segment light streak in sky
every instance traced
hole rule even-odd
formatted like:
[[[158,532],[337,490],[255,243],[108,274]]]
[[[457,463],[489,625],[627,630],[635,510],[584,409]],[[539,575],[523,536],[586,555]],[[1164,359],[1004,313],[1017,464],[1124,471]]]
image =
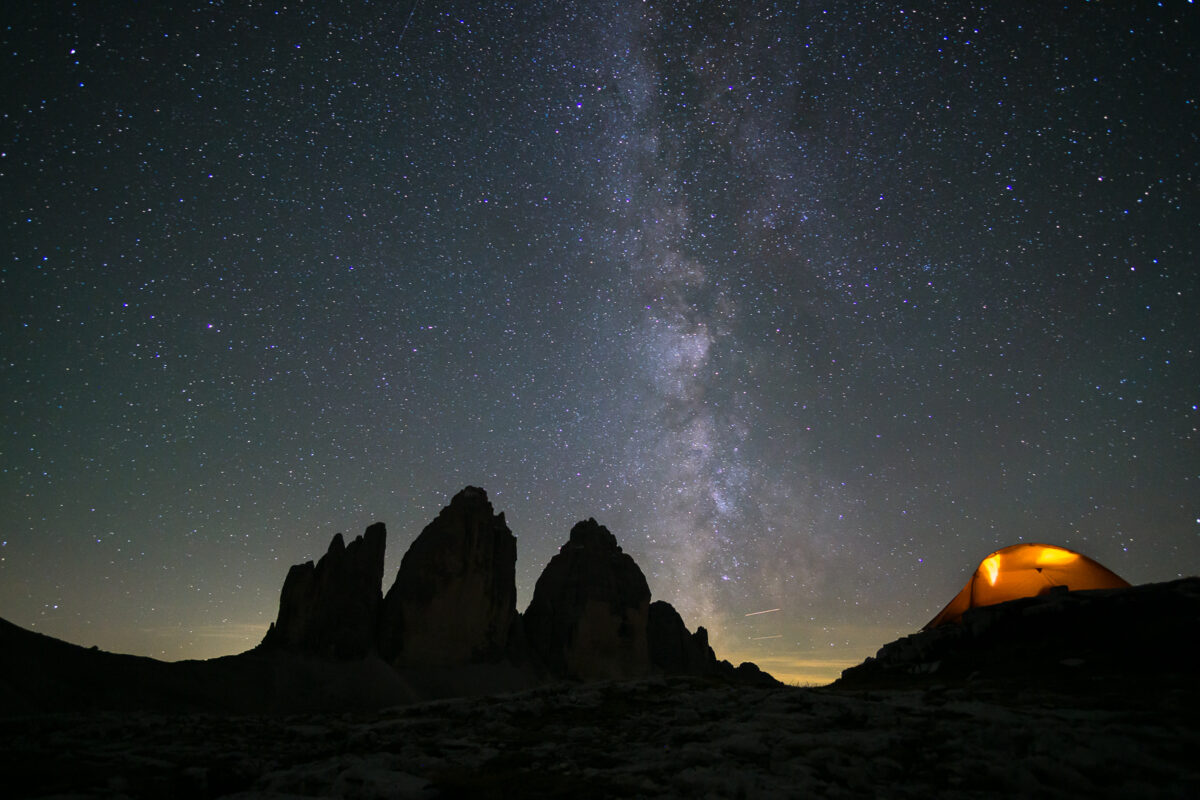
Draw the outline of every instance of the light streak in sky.
[[[761,611],[751,612],[744,615],[746,617],[776,612],[782,610],[779,608],[774,608],[772,609],[763,610]]]

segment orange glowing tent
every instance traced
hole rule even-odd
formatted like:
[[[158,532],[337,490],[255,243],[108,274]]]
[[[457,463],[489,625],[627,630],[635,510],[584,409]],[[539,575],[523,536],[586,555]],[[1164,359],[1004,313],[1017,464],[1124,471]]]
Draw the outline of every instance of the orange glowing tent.
[[[972,608],[991,605],[1021,598],[1038,596],[1058,586],[1071,590],[1122,588],[1131,585],[1103,566],[1086,556],[1068,549],[1051,545],[1030,543],[1010,546],[994,552],[982,561],[964,587],[939,614],[924,626],[925,630],[947,623],[959,621],[964,612]]]

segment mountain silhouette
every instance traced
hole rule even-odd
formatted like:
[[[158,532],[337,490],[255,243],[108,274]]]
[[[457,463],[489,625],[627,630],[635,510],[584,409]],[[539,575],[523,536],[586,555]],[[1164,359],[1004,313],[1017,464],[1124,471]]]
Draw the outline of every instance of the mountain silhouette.
[[[490,667],[487,684],[501,688],[525,688],[551,680],[631,679],[657,674],[687,674],[768,683],[774,680],[751,665],[736,669],[715,657],[703,628],[692,634],[669,603],[657,602],[651,615],[651,593],[644,574],[608,529],[592,519],[578,522],[536,582],[533,597],[524,615],[516,611],[516,538],[481,488],[469,486],[460,491],[415,540],[403,557],[396,579],[381,600],[378,576],[382,574],[386,531],[378,522],[347,546],[337,534],[319,562],[292,566],[284,583],[278,617],[257,650],[348,660],[373,655],[389,664],[422,694],[468,694]],[[455,675],[461,675],[463,686],[454,687]]]
[[[715,657],[703,627],[692,633],[669,603],[653,602],[643,572],[608,530],[591,518],[576,524],[537,582],[532,600],[524,615],[516,611],[516,539],[481,487],[462,489],[412,543],[387,594],[382,593],[387,528],[379,522],[348,543],[337,533],[321,559],[291,566],[282,585],[278,615],[259,645],[246,653],[203,661],[168,662],[80,647],[0,621],[0,701],[13,713],[113,709],[297,713],[328,710],[369,709],[425,700],[529,689],[556,682],[682,675],[769,687],[779,683],[750,663],[736,667]]]

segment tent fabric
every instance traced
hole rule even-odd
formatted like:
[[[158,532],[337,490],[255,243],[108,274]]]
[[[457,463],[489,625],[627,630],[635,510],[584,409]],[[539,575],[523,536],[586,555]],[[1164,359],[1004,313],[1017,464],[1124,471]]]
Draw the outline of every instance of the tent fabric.
[[[964,587],[939,614],[924,626],[924,630],[960,620],[964,612],[972,608],[991,605],[1021,598],[1037,596],[1059,586],[1072,590],[1106,589],[1129,587],[1129,583],[1095,561],[1075,551],[1052,545],[1027,543],[1006,547],[992,553],[982,561]]]

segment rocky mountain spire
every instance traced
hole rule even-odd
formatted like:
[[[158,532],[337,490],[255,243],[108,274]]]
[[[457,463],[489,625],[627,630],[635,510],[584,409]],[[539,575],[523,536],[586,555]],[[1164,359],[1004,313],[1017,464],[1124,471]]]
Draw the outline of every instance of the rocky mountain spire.
[[[400,666],[450,666],[496,660],[504,654],[517,619],[515,577],[516,539],[507,526],[502,512],[496,515],[484,489],[469,486],[460,491],[415,540],[403,559],[395,582],[384,599],[379,630],[381,654]]]
[[[592,518],[574,525],[568,540],[553,557],[537,581],[530,605],[523,617],[530,647],[553,674],[584,679],[623,678],[649,674],[650,668],[647,639],[647,623],[650,592],[643,573],[631,557],[623,552],[610,532]]]
[[[673,606],[663,601],[655,601],[649,606],[648,625],[648,640],[650,660],[655,670],[667,674],[688,674],[697,675],[712,674],[717,671],[717,661],[708,641],[708,634],[703,626],[693,633],[688,630],[682,618]]]
[[[289,570],[282,589],[278,617],[265,636],[263,646],[340,658],[354,658],[364,656],[374,648],[376,622],[381,601],[381,586],[387,530],[383,523],[375,523],[346,547],[341,532],[335,535],[325,555],[314,565],[311,561],[294,566]]]

